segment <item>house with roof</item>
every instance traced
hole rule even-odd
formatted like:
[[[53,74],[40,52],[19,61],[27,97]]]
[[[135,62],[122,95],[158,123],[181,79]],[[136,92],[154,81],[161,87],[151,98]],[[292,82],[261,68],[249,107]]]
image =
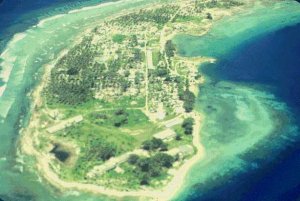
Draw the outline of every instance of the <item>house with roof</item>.
[[[176,136],[176,134],[174,130],[171,129],[167,129],[158,133],[153,136],[154,138],[164,140],[164,141],[168,141],[174,139]]]
[[[174,148],[168,151],[167,154],[171,155],[172,156],[180,155],[178,156],[181,158],[183,158],[190,155],[194,154],[194,150],[193,146],[186,144],[187,145],[182,145],[176,148]]]
[[[59,123],[53,126],[48,128],[47,131],[48,133],[53,134],[64,129],[69,127],[73,125],[81,122],[82,120],[83,122],[83,116],[81,115],[77,115],[79,116],[76,116],[72,118],[62,121]]]

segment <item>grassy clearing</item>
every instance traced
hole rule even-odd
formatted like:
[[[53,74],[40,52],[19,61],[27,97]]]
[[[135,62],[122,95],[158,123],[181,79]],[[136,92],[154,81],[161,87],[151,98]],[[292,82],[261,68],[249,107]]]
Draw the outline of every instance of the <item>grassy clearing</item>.
[[[110,130],[124,133],[132,137],[138,142],[135,147],[139,147],[143,141],[147,140],[152,138],[153,134],[154,134],[161,130],[161,128],[154,124],[150,122],[148,118],[141,110],[137,109],[111,109],[93,112],[89,114],[88,119],[90,122],[101,127],[104,127]],[[125,117],[127,121],[125,123],[118,127],[115,126],[115,124],[120,118],[121,120]],[[115,114],[123,110],[123,114],[119,115]]]
[[[154,134],[161,130],[158,126],[151,123],[146,115],[139,109],[101,109],[95,110],[95,103],[89,103],[88,103],[72,108],[68,106],[60,107],[66,117],[70,117],[80,114],[84,116],[84,121],[78,124],[56,133],[58,139],[66,140],[75,144],[80,148],[80,152],[78,159],[73,167],[64,167],[62,170],[61,175],[64,179],[71,180],[83,180],[88,172],[96,165],[101,165],[104,161],[101,157],[103,151],[108,152],[113,150],[112,156],[117,156],[141,147],[141,144],[146,140],[151,139]],[[114,124],[121,119],[123,123],[117,126]],[[122,119],[126,119],[125,123]],[[100,148],[104,146],[104,149]],[[108,176],[114,176],[109,174]]]
[[[174,126],[174,129],[177,134],[178,135],[180,136],[180,140],[178,140],[174,139],[174,140],[168,143],[168,146],[169,150],[173,148],[179,147],[179,146],[188,144],[192,144],[193,135],[192,137],[192,135],[188,135],[184,134],[184,129],[180,126],[182,125],[178,125]]]
[[[112,170],[101,176],[96,182],[100,184],[104,184],[106,186],[118,189],[131,189],[136,190],[140,188],[140,182],[138,177],[136,175],[133,166],[132,166],[127,163],[124,163],[120,165],[120,168],[124,170],[124,173],[118,173],[114,170]]]
[[[159,50],[155,50],[155,52],[154,50],[152,54],[153,64],[155,66],[157,66],[162,57],[162,56]]]
[[[193,16],[180,16],[176,18],[175,22],[182,22],[180,23],[187,22],[191,22],[198,23],[202,21],[203,19],[203,17]]]
[[[126,96],[122,96],[124,97],[120,97],[117,101],[109,102],[103,100],[99,100],[98,102],[101,107],[104,108],[124,108],[140,108],[145,106],[145,98],[143,97],[134,97],[134,98]]]
[[[112,38],[113,42],[121,44],[126,38],[126,36],[121,34],[115,34],[115,36],[114,34]]]

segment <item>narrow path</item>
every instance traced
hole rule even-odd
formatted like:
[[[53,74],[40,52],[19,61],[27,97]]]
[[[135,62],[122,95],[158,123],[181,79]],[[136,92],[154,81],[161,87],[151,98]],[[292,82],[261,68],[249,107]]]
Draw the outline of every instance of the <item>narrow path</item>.
[[[149,67],[148,65],[149,63],[147,55],[147,38],[145,34],[145,40],[146,42],[144,50],[146,58],[145,69],[146,67],[145,74],[145,80],[146,84],[145,89],[146,90],[145,95],[146,95],[145,106],[146,114],[150,113],[149,112],[149,103],[148,105],[149,97],[149,82],[148,78],[149,74],[148,69],[149,71]]]

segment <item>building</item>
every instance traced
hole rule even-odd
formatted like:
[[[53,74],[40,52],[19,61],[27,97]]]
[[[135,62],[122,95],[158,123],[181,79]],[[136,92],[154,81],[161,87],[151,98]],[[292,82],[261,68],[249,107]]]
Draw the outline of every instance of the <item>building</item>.
[[[115,169],[116,167],[125,162],[128,160],[131,154],[143,155],[143,156],[147,155],[147,153],[146,151],[141,149],[138,149],[131,152],[126,153],[117,157],[112,158],[105,162],[104,164],[96,166],[87,174],[87,177],[90,178],[97,176],[100,176],[111,170]]]
[[[172,119],[165,122],[164,121],[164,125],[168,128],[169,128],[182,123],[183,121],[183,119],[179,117]]]
[[[99,176],[115,168],[116,168],[117,164],[116,162],[112,160],[107,162],[102,165],[97,166],[92,169],[92,171],[90,171],[87,175],[88,178],[92,178],[96,176]]]
[[[189,145],[184,145],[180,146],[176,148],[170,150],[166,153],[172,156],[180,155],[178,156],[181,158],[183,158],[190,155],[194,154],[194,150],[193,146]]]
[[[194,154],[194,150],[193,146],[189,145],[183,145],[179,147],[178,148],[180,153],[179,154],[183,157]]]
[[[175,130],[174,132],[172,129],[167,129],[163,131],[158,133],[153,136],[154,138],[164,140],[166,141],[174,139],[176,136]]]
[[[47,132],[52,134],[62,130],[69,127],[82,121],[83,121],[83,116],[81,115],[77,116],[76,116],[72,118],[65,120],[62,121],[56,125],[51,127],[47,129]]]

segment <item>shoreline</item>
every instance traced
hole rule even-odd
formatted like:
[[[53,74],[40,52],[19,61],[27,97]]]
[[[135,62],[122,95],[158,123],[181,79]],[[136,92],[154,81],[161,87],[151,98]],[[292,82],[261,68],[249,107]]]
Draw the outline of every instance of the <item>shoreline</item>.
[[[34,28],[36,28],[34,27],[43,28],[44,24],[46,23],[57,19],[63,17],[68,14],[74,14],[80,12],[103,7],[124,2],[129,0],[119,0],[115,1],[114,0],[110,1],[105,1],[102,3],[97,4],[92,6],[88,6],[77,9],[71,10],[66,13],[54,14],[56,15],[50,16],[46,16],[38,21],[36,25],[30,26]],[[12,65],[4,65],[6,66],[1,69],[0,70],[0,77],[4,83],[0,88],[0,98],[2,97],[6,89],[7,83],[9,79],[11,73],[13,69],[13,67],[9,67]],[[27,30],[23,31],[25,32],[19,32],[15,33],[11,39],[6,45],[3,52],[1,52],[0,57],[1,58],[5,57],[5,56],[8,52],[8,48],[16,43],[26,37],[27,33],[26,35]],[[12,63],[11,61],[7,61],[4,59],[1,61],[0,59],[0,64],[7,62]]]
[[[197,149],[196,155],[194,155],[181,166],[177,169],[174,169],[175,172],[172,178],[166,185],[159,190],[146,189],[129,191],[123,191],[105,188],[105,187],[92,184],[76,182],[69,182],[62,179],[58,176],[49,163],[53,159],[49,154],[40,152],[35,149],[35,144],[38,140],[37,138],[38,134],[36,131],[30,132],[32,127],[39,124],[39,114],[35,110],[42,105],[42,100],[41,93],[47,82],[47,80],[52,68],[61,56],[63,56],[66,50],[63,50],[59,55],[55,61],[45,65],[45,70],[43,73],[43,77],[37,87],[33,91],[31,95],[32,104],[30,121],[28,125],[21,134],[20,139],[20,147],[22,154],[34,156],[37,161],[38,174],[53,186],[61,191],[68,190],[77,190],[90,193],[106,195],[114,197],[124,197],[128,196],[139,197],[155,200],[161,200],[163,201],[172,199],[178,194],[185,182],[186,176],[189,172],[191,168],[205,156],[205,149],[201,142],[200,132],[202,123],[204,117],[200,112],[194,111],[187,116],[194,117],[195,121],[193,135],[193,144]],[[199,91],[199,83],[197,82],[191,86],[194,92],[198,97]],[[199,66],[204,62],[199,62],[196,67],[198,72]],[[210,62],[214,60],[213,58],[209,58]],[[82,36],[81,34],[75,38]],[[205,82],[203,79],[201,83]],[[194,58],[188,58],[192,60]],[[123,13],[122,11],[119,15]]]
[[[121,191],[107,188],[93,184],[66,181],[60,178],[57,174],[51,167],[50,163],[53,158],[50,154],[40,152],[35,149],[35,144],[38,140],[38,132],[32,132],[32,127],[39,125],[39,113],[35,110],[42,106],[42,97],[41,95],[42,91],[48,82],[49,74],[57,61],[69,51],[64,48],[54,61],[44,66],[44,70],[42,78],[30,95],[32,100],[31,115],[28,126],[20,133],[19,148],[21,155],[29,155],[35,157],[36,161],[37,173],[40,176],[56,189],[61,191],[68,190],[76,190],[90,193],[122,198],[127,196],[140,197],[147,199],[153,200],[166,201],[171,199],[178,194],[185,181],[186,176],[193,165],[200,161],[205,155],[205,149],[200,140],[200,131],[203,119],[202,114],[196,111],[193,112],[188,115],[195,119],[195,123],[193,133],[193,146],[197,147],[197,152],[181,166],[177,169],[174,169],[175,172],[172,178],[162,190],[155,190],[149,189],[129,191]],[[197,94],[199,93],[198,87],[200,83],[195,83],[197,90],[193,92]]]

